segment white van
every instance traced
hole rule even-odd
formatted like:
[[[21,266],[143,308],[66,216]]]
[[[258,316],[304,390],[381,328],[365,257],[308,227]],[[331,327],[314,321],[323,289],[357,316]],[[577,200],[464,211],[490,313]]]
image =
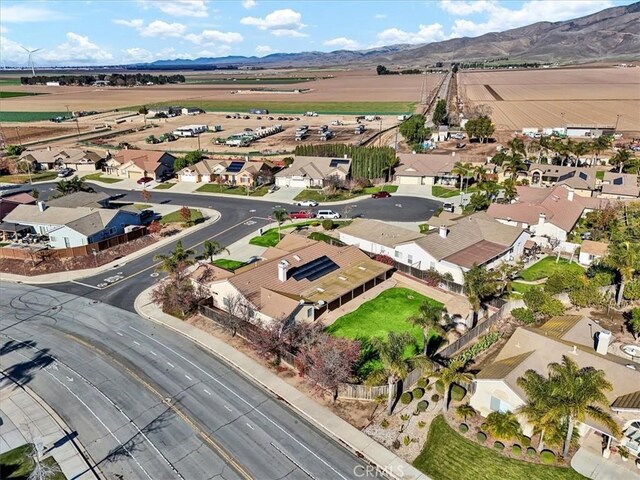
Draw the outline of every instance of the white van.
[[[323,219],[336,219],[340,218],[340,214],[332,210],[319,210],[316,216],[316,218]]]

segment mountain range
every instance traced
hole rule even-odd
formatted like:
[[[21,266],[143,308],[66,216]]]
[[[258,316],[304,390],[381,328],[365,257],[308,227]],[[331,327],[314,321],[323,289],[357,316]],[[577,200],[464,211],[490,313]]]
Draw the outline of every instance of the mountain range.
[[[330,52],[277,53],[261,57],[234,56],[190,59],[159,60],[148,64],[137,64],[137,66],[158,67],[193,67],[234,65],[239,66],[245,65],[270,67],[305,66],[375,65],[380,63],[402,67],[418,67],[440,62],[480,61],[507,57],[511,60],[536,62],[580,63],[598,61],[632,61],[640,59],[640,1],[630,5],[610,8],[584,17],[558,22],[542,22],[501,32],[490,33],[477,37],[466,37],[418,45],[394,45],[359,51],[341,50]]]

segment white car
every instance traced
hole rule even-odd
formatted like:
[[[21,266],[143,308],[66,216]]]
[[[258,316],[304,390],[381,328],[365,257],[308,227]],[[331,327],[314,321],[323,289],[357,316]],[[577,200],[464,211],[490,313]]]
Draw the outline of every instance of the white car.
[[[306,201],[301,201],[294,204],[298,206],[309,207],[314,207],[319,205],[320,204],[316,201],[310,200],[304,200]]]
[[[319,210],[316,216],[316,218],[321,219],[338,219],[342,216],[340,214],[332,210]]]

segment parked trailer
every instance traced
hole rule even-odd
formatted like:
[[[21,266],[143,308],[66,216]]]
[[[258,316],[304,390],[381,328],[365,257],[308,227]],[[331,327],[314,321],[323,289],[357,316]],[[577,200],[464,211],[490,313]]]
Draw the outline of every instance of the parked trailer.
[[[190,125],[181,127],[173,131],[174,135],[182,137],[193,137],[202,133],[206,132],[208,129],[207,125]]]
[[[262,115],[267,115],[269,114],[269,110],[265,109],[251,109],[250,112],[251,114]]]

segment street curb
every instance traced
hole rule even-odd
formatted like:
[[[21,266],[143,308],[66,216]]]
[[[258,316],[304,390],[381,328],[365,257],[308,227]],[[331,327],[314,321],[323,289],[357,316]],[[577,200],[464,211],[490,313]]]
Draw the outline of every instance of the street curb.
[[[67,435],[73,431],[67,424],[50,405],[29,387],[25,385],[21,385],[14,382],[14,383],[35,401],[39,406],[43,408],[63,432]],[[103,473],[100,470],[96,462],[94,461],[81,442],[74,438],[70,440],[77,452],[82,458],[86,464],[89,471],[93,473],[98,480],[107,480]],[[89,458],[94,465],[92,468]],[[13,381],[10,377],[6,377]]]
[[[398,480],[433,480],[371,438],[322,406],[316,404],[314,400],[308,397],[276,376],[277,380],[293,390],[300,396],[313,403],[316,410],[327,410],[327,414],[335,416],[341,424],[341,429],[352,429],[352,433],[356,433],[366,437],[366,445],[360,446],[353,445],[346,440],[337,432],[332,431],[325,425],[317,421],[315,417],[304,409],[289,401],[283,392],[278,392],[267,384],[264,379],[249,372],[243,368],[234,361],[205,343],[192,336],[177,326],[165,322],[143,312],[143,308],[151,303],[142,304],[143,299],[155,286],[146,289],[135,298],[134,305],[135,312],[140,316],[174,331],[182,335],[191,341],[205,348],[218,358],[225,362],[288,405],[311,423],[342,445],[346,446],[356,456],[364,458],[380,472],[389,477]],[[241,352],[228,346],[238,355],[243,357],[249,362],[258,363]],[[376,450],[377,458],[368,451],[371,449]],[[262,370],[267,368],[258,364]],[[202,335],[211,335],[202,331]],[[182,320],[174,319],[182,324]],[[385,457],[383,462],[381,456]]]

